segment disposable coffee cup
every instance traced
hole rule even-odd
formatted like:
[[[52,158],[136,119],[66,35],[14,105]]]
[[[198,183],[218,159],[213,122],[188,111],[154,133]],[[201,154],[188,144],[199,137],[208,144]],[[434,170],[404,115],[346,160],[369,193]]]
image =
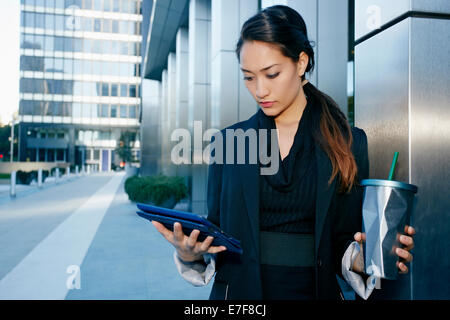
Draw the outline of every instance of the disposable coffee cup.
[[[404,234],[405,225],[410,223],[411,212],[413,208],[414,196],[418,190],[417,186],[397,181],[373,179],[366,179],[361,181],[361,185],[364,187],[363,206],[363,225],[362,229],[366,235],[366,239],[363,243],[363,249],[366,274],[385,279],[394,280],[398,278],[398,271],[397,262],[399,258],[395,251],[401,246],[399,239],[400,235]]]

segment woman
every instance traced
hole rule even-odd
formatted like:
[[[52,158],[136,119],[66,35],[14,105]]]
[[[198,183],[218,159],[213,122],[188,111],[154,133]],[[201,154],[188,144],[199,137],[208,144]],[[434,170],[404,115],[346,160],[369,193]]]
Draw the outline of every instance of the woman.
[[[335,275],[343,276],[361,297],[368,298],[373,287],[365,288],[364,264],[360,250],[364,235],[359,231],[361,226],[362,188],[357,182],[368,177],[367,139],[363,130],[350,127],[344,115],[332,99],[317,89],[305,79],[305,73],[314,69],[314,52],[308,39],[306,26],[301,16],[294,10],[286,6],[272,6],[258,13],[244,23],[236,49],[246,87],[261,107],[250,119],[233,125],[226,129],[278,129],[276,149],[279,154],[280,166],[274,175],[260,175],[261,164],[210,164],[208,178],[208,219],[241,241],[244,254],[238,255],[228,252],[225,247],[211,246],[211,236],[202,242],[196,240],[199,233],[196,229],[189,236],[183,234],[180,223],[175,223],[173,233],[158,222],[152,222],[158,231],[177,248],[174,256],[177,267],[183,277],[195,285],[206,285],[216,272],[210,299],[338,299],[342,297]],[[401,241],[405,247],[396,253],[402,259],[398,266],[399,272],[408,273],[407,263],[413,259],[409,252],[413,247],[414,228],[407,227]],[[269,138],[267,148],[271,147]]]

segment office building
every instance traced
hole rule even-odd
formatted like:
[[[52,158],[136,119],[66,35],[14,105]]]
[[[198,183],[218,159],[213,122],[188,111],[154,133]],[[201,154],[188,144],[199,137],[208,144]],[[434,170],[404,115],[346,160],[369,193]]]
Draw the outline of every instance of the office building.
[[[88,166],[95,170],[108,171],[118,165],[120,160],[114,152],[119,140],[125,133],[131,141],[134,159],[139,157],[139,137],[141,45],[141,24],[142,20],[140,0],[21,0],[20,93],[19,124],[19,161],[69,162],[73,165]]]

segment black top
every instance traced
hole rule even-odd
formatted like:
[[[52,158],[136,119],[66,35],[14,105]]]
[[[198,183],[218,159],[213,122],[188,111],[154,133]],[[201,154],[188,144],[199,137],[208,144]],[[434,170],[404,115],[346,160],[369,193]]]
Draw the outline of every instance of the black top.
[[[316,162],[314,158],[314,144],[310,127],[312,100],[308,99],[305,109],[299,123],[293,144],[287,156],[282,160],[279,151],[279,170],[273,175],[260,175],[260,230],[293,233],[314,233],[316,186]],[[273,117],[268,116],[260,109],[258,113],[259,128],[268,129],[276,129],[276,125]],[[268,150],[270,150],[270,134],[268,136]]]

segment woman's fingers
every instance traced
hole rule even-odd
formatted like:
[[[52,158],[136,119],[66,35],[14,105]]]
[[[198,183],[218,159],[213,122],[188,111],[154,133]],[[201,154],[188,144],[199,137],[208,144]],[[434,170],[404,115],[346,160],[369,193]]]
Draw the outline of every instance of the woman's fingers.
[[[164,225],[156,221],[151,221],[151,222],[155,227],[160,234],[162,234],[167,241],[172,242],[173,240],[173,233],[168,229],[164,227]]]
[[[405,235],[401,235],[400,237],[400,241],[405,247],[404,249],[408,251],[412,250],[414,247],[414,243],[413,238]]]
[[[397,262],[397,266],[400,270],[399,273],[402,274],[407,274],[409,270],[407,266],[402,262],[397,261],[399,262]]]
[[[215,237],[209,236],[201,243],[200,242],[199,248],[201,252],[207,252],[212,243]]]
[[[178,244],[182,242],[184,240],[184,236],[185,236],[182,230],[182,227],[180,223],[179,222],[175,222],[174,225],[173,230],[174,241],[178,243]]]
[[[197,239],[200,232],[200,231],[196,229],[192,231],[186,242],[186,245],[187,249],[193,251],[197,243]]]
[[[405,224],[404,233],[407,234],[408,234],[412,236],[416,234],[414,233],[416,233],[414,228],[410,226],[406,225]]]
[[[209,247],[209,248],[207,252],[208,253],[213,254],[221,252],[227,250],[227,248],[223,246],[212,246],[214,247]]]
[[[366,234],[361,232],[357,232],[356,234],[355,232],[354,239],[355,241],[359,242],[359,243],[367,241],[366,240]]]
[[[397,248],[396,250],[396,254],[401,258],[405,260],[407,262],[411,262],[413,258],[413,257],[408,251],[400,248]]]
[[[182,226],[179,222],[175,222],[173,228],[173,232],[168,229],[162,224],[156,221],[152,221],[152,223],[155,227],[164,237],[164,238],[170,242],[177,248],[186,254],[195,254],[193,255],[208,253],[214,254],[228,249],[223,246],[211,246],[211,245],[215,237],[209,236],[202,242],[198,241],[198,236],[200,235],[200,231],[196,229],[192,231],[188,238],[183,231]]]

